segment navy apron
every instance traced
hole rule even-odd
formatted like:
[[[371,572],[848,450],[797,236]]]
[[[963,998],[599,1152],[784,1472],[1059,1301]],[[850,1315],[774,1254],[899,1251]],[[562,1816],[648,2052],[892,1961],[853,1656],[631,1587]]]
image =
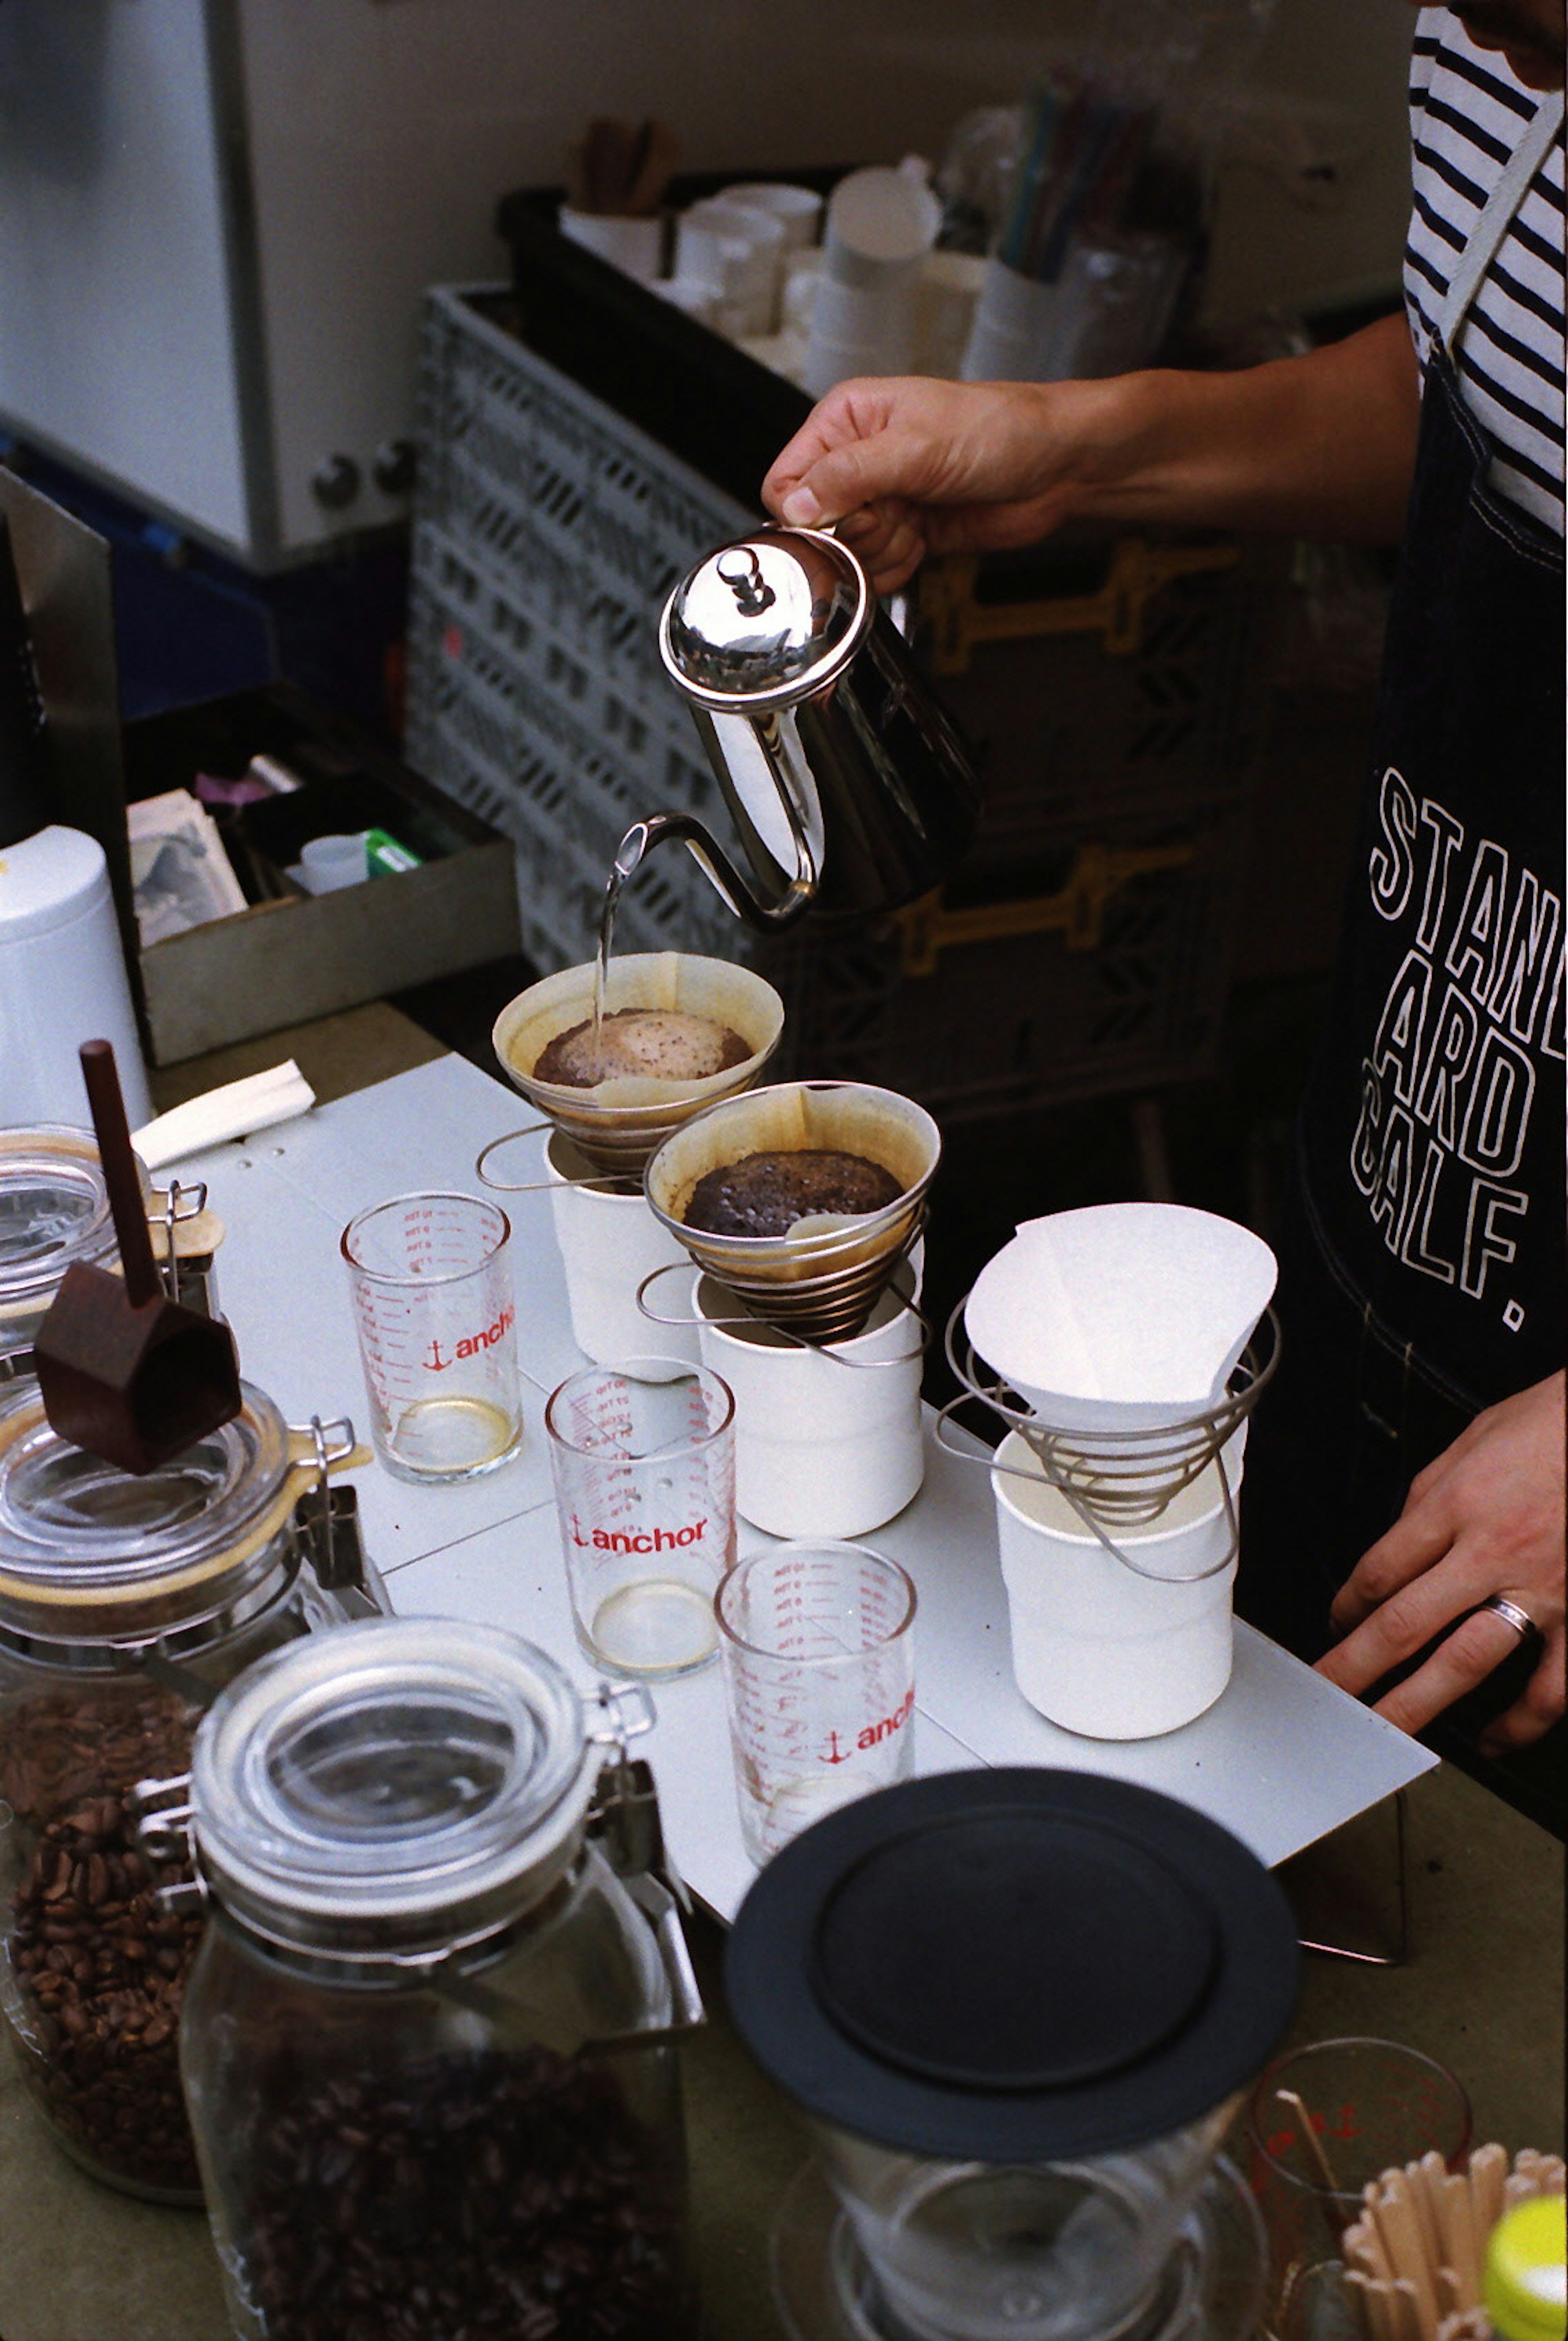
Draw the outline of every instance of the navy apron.
[[[1373,771],[1333,998],[1299,1128],[1295,1185],[1277,1232],[1283,1354],[1249,1437],[1237,1605],[1241,1613],[1308,1659],[1329,1647],[1329,1603],[1363,1551],[1398,1519],[1411,1480],[1485,1406],[1550,1375],[1564,1361],[1564,784],[1563,543],[1492,489],[1485,440],[1463,403],[1452,355],[1466,310],[1563,117],[1557,95],[1542,104],[1459,259],[1426,372],[1413,489],[1385,649]],[[1470,1726],[1517,1696],[1522,1665],[1510,1660]]]

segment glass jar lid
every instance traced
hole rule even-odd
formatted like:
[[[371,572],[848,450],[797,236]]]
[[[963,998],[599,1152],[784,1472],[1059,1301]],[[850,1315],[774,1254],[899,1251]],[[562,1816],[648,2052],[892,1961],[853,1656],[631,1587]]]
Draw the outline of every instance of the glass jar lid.
[[[37,1325],[67,1269],[77,1261],[101,1266],[115,1256],[116,1247],[108,1198],[93,1132],[64,1126],[0,1129],[0,1352],[30,1344]]]
[[[268,1529],[273,1513],[285,1500],[292,1459],[288,1429],[269,1397],[244,1382],[240,1414],[155,1471],[135,1477],[65,1441],[50,1427],[36,1384],[24,1381],[0,1412],[0,1615],[64,1639],[87,1615],[119,1609],[130,1624],[136,1606],[205,1580],[245,1556]]]
[[[932,1776],[867,1797],[803,1832],[762,1871],[738,1913],[725,1953],[725,1994],[736,2026],[762,2066],[812,2115],[898,2151],[954,2160],[1042,2162],[1139,2148],[1202,2118],[1259,2070],[1292,2013],[1300,1971],[1295,1926],[1283,1896],[1262,1864],[1229,1832],[1187,1806],[1139,1786],[1085,1774],[1019,1768]]]
[[[671,594],[660,625],[660,648],[666,669],[686,694],[710,708],[756,711],[791,703],[824,689],[848,663],[874,620],[876,607],[865,571],[853,552],[825,533],[780,528],[760,530],[708,555]]]
[[[426,1956],[494,1931],[539,1898],[574,1858],[598,1767],[578,1694],[561,1668],[542,1650],[498,1629],[434,1618],[407,1618],[330,1629],[262,1659],[225,1691],[201,1723],[193,1756],[191,1805],[198,1862],[218,1900],[237,1919],[275,1944],[337,1956]]]

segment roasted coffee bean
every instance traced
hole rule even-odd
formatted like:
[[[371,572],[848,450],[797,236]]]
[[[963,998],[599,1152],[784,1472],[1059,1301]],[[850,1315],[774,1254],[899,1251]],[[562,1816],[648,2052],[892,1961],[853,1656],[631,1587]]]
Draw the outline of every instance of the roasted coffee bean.
[[[177,2066],[178,1995],[200,1925],[161,1909],[155,1888],[192,1874],[172,1865],[156,1879],[134,1841],[125,1797],[137,1779],[185,1769],[197,1714],[175,1697],[127,1679],[102,1690],[48,1694],[15,1703],[0,1716],[0,1789],[34,1846],[5,1926],[5,1948],[21,1991],[23,2067],[59,2132],[85,2162],[140,2187],[193,2195],[199,2189],[194,2151],[181,2106]]]
[[[373,2074],[301,2087],[298,2067],[262,2084],[236,2222],[245,2284],[265,2319],[270,2341],[686,2341],[693,2326],[683,2275],[681,2174],[661,2167],[651,2135],[634,2118],[610,2069],[540,2049],[435,2058],[394,2077]]]

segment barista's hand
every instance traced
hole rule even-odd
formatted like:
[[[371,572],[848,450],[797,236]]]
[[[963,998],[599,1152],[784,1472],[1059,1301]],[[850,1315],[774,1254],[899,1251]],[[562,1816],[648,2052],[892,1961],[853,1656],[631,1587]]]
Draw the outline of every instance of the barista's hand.
[[[839,533],[865,563],[879,593],[892,592],[906,581],[925,553],[999,550],[1035,543],[1066,518],[1092,439],[1091,419],[1107,400],[1102,384],[957,384],[911,377],[857,379],[841,384],[822,402],[772,465],[761,491],[770,510],[787,524],[816,527],[842,522]]]
[[[1488,1754],[1535,1740],[1564,1712],[1564,1376],[1560,1373],[1486,1410],[1413,1482],[1401,1519],[1362,1559],[1333,1603],[1332,1618],[1345,1638],[1319,1662],[1319,1671],[1353,1694],[1363,1691],[1455,1619],[1463,1619],[1422,1667],[1379,1702],[1378,1711],[1406,1730],[1417,1730],[1495,1669],[1515,1649],[1518,1637],[1505,1621],[1475,1607],[1503,1594],[1532,1616],[1545,1640],[1538,1664],[1521,1698],[1488,1728],[1482,1746]]]

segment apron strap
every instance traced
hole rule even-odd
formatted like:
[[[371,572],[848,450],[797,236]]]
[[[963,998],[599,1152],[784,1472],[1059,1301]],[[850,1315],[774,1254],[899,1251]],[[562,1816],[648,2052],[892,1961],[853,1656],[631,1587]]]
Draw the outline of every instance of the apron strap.
[[[1462,254],[1437,321],[1437,339],[1451,354],[1466,313],[1564,119],[1564,95],[1558,91],[1543,99],[1478,217]]]

